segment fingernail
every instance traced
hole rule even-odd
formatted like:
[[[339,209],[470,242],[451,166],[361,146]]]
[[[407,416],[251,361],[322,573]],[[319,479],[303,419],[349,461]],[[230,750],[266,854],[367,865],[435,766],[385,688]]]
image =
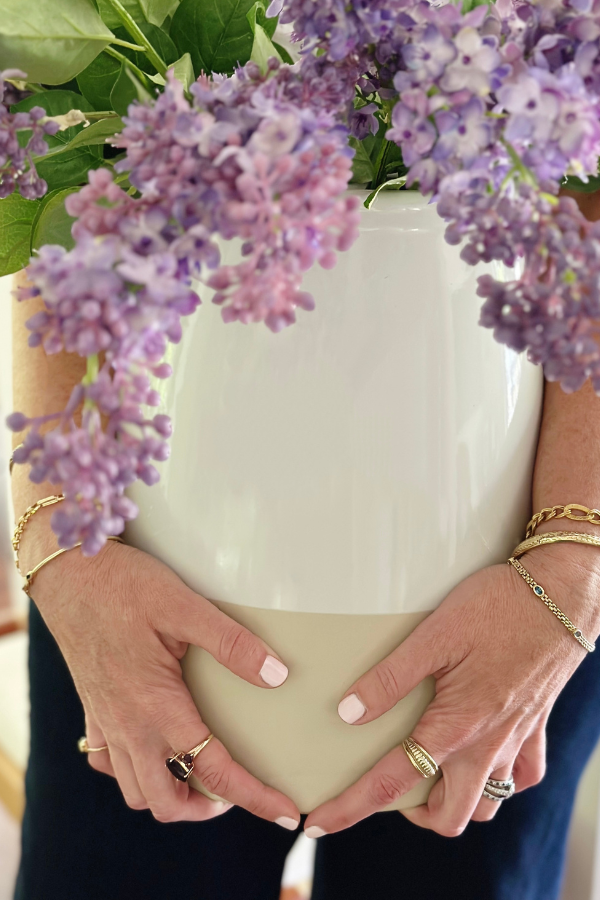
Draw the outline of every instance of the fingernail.
[[[263,681],[268,685],[272,687],[278,687],[284,683],[288,676],[288,669],[284,664],[275,658],[269,655],[265,660],[259,674]]]
[[[288,816],[283,816],[276,819],[275,823],[284,828],[288,830],[292,831],[296,830],[300,822]]]
[[[342,700],[338,707],[338,713],[342,720],[349,724],[352,724],[359,720],[366,712],[366,708],[357,695],[353,693]]]
[[[304,832],[307,837],[313,839],[319,838],[327,834],[327,832],[318,826],[313,825],[306,828]]]
[[[216,813],[220,813],[224,812],[233,807],[234,804],[232,803],[221,801],[213,801],[213,807]]]

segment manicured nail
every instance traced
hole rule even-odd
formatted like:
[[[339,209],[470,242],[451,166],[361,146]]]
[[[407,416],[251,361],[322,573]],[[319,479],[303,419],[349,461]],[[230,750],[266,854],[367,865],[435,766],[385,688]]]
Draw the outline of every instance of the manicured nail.
[[[353,724],[359,720],[366,712],[366,708],[357,695],[353,693],[342,700],[338,707],[338,713],[342,720],[349,724]]]
[[[229,802],[219,801],[213,801],[213,807],[216,813],[222,813],[232,808],[234,804]]]
[[[275,658],[269,655],[265,660],[259,674],[263,681],[268,685],[272,687],[278,687],[284,683],[288,676],[288,669],[284,664]]]
[[[276,819],[275,823],[284,828],[288,830],[292,831],[296,830],[300,822],[288,816],[283,816]]]
[[[319,838],[327,834],[327,832],[318,826],[313,825],[306,828],[304,832],[307,837],[312,839]]]

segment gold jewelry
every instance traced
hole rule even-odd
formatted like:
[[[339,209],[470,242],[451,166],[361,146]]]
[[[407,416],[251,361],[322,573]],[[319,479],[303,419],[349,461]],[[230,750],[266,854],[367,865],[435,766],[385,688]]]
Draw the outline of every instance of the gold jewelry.
[[[430,778],[437,774],[439,766],[427,751],[410,736],[402,742],[402,746],[414,768],[425,778]]]
[[[195,759],[198,755],[209,743],[214,736],[211,732],[208,737],[190,751],[176,753],[165,760],[165,764],[173,776],[179,781],[186,782],[193,772]]]
[[[49,496],[37,501],[28,508],[21,516],[17,522],[13,533],[12,544],[15,557],[15,563],[18,571],[20,572],[18,561],[18,553],[22,536],[27,525],[31,518],[41,509],[55,504],[64,500],[64,494]]]
[[[512,557],[517,558],[536,547],[561,542],[572,542],[585,544],[593,546],[600,547],[600,537],[586,533],[570,532],[548,532],[543,534],[531,536],[522,542],[513,550]]]
[[[86,736],[79,738],[77,746],[80,753],[86,754],[104,751],[109,750],[107,745],[100,747],[93,748],[89,746],[88,740]]]
[[[29,592],[32,584],[39,571],[48,563],[59,556],[81,546],[83,542],[78,542],[71,548],[62,548],[56,551],[36,565],[32,570],[26,573],[22,587],[22,589],[29,597]],[[118,536],[108,536],[106,540],[124,543],[123,539]]]
[[[19,443],[13,450],[9,458],[9,476],[12,475],[14,464],[14,455],[17,450],[24,446],[23,442]]]
[[[600,510],[593,509],[574,503],[559,505],[549,508],[544,508],[532,517],[527,526],[525,538],[528,538],[533,535],[539,525],[554,518],[566,518],[575,521],[589,522],[595,525],[600,525]]]
[[[595,645],[587,640],[583,635],[580,629],[575,626],[568,617],[548,596],[542,586],[537,583],[526,569],[513,556],[507,561],[521,576],[532,589],[534,593],[562,623],[578,642],[589,652],[595,651]]]
[[[482,795],[487,798],[496,802],[500,802],[505,799],[512,797],[515,792],[515,782],[511,775],[509,779],[501,781],[489,778],[486,783]]]

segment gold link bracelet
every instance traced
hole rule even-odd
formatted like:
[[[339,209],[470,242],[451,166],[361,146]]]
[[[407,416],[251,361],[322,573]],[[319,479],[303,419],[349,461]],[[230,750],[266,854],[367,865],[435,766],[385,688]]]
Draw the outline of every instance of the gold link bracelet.
[[[588,652],[593,652],[595,649],[595,645],[587,640],[583,635],[581,631],[569,618],[548,596],[542,586],[537,583],[526,569],[513,557],[509,557],[508,562],[519,574],[531,588],[534,593],[548,608],[559,620],[578,642]]]
[[[12,545],[15,557],[15,565],[20,573],[18,557],[20,542],[27,524],[30,520],[40,509],[51,506],[64,500],[64,495],[60,494],[47,497],[37,501],[26,510],[18,520],[14,530],[12,541]]]
[[[575,521],[589,522],[595,525],[600,525],[600,510],[593,508],[592,509],[575,503],[571,503],[563,505],[559,505],[549,508],[544,508],[533,516],[527,526],[525,538],[532,537],[539,525],[554,518],[565,518]]]

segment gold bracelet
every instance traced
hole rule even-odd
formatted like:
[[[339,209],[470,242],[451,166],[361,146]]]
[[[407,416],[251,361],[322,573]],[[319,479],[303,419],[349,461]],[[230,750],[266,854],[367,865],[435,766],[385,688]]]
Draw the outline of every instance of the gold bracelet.
[[[562,623],[578,642],[582,646],[589,652],[595,651],[595,645],[587,640],[583,635],[580,629],[576,627],[564,612],[549,598],[542,586],[535,581],[530,574],[513,556],[508,559],[508,564],[514,567],[521,576],[532,589],[534,593]]]
[[[17,570],[20,571],[18,560],[18,555],[21,539],[24,531],[30,519],[41,509],[55,504],[64,500],[64,495],[53,495],[37,501],[28,508],[18,520],[13,533],[12,544]]]
[[[9,458],[9,476],[12,475],[14,464],[14,455],[17,450],[24,446],[23,442],[19,443],[13,450]]]
[[[571,504],[559,505],[549,508],[544,508],[532,517],[527,526],[525,537],[528,538],[532,536],[540,524],[555,518],[566,518],[575,521],[589,522],[595,525],[600,525],[600,510],[583,506],[575,503],[569,503]]]
[[[29,596],[29,591],[34,580],[39,571],[48,563],[59,556],[83,545],[81,541],[70,548],[62,548],[52,554],[43,560],[24,576],[24,581],[21,589]],[[108,536],[106,540],[124,543],[123,539],[119,536]]]
[[[572,542],[585,544],[593,546],[600,547],[600,537],[585,533],[573,532],[550,532],[539,535],[534,535],[526,539],[522,542],[513,550],[512,557],[517,558],[534,548],[540,546],[562,542]]]

